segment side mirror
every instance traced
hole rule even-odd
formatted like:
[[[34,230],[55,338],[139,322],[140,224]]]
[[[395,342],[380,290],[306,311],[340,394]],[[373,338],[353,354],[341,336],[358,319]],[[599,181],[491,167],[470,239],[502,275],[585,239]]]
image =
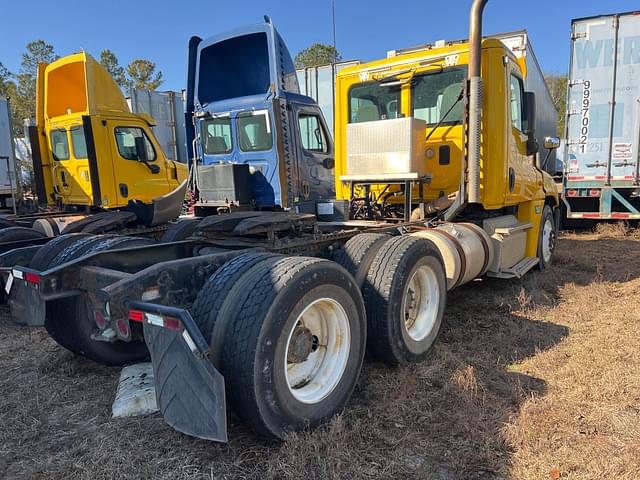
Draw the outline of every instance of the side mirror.
[[[329,157],[328,157],[324,159],[322,163],[324,168],[328,170],[330,170],[334,168],[335,166],[335,161],[333,158]]]
[[[560,138],[556,137],[545,137],[544,140],[544,148],[548,150],[551,150],[559,148],[560,144]]]
[[[535,99],[535,94],[532,92],[525,92],[524,95],[525,109],[523,121],[524,132],[527,136],[527,155],[534,155],[539,152],[539,147],[535,135],[536,106]]]
[[[153,174],[157,174],[160,173],[160,167],[156,164],[149,164],[149,168],[151,173]]]
[[[145,141],[144,137],[135,137],[135,144],[137,157],[138,161],[144,162],[148,161],[146,148]]]
[[[547,151],[544,161],[540,168],[546,171],[546,168],[548,161],[551,156],[552,151],[560,147],[560,138],[556,137],[544,137],[544,147]],[[556,164],[556,174],[557,172],[557,166]]]

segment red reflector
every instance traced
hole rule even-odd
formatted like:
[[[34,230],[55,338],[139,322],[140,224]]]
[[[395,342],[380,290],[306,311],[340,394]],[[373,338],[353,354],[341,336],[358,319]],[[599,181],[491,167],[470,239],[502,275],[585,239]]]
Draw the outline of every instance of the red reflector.
[[[600,190],[596,189],[593,189],[589,190],[589,196],[592,197],[598,197],[600,194]]]
[[[126,338],[130,337],[129,336],[129,323],[124,320],[124,319],[121,318],[116,320],[116,327],[120,336]]]
[[[106,325],[106,321],[104,316],[101,312],[97,311],[95,313],[95,321],[98,327],[102,329],[104,329]]]
[[[164,325],[165,328],[175,330],[180,330],[181,328],[181,324],[180,320],[172,317],[163,317]]]
[[[567,197],[573,197],[577,196],[577,190],[573,189],[568,189],[567,192]]]
[[[145,317],[143,312],[142,311],[134,310],[130,310],[129,313],[129,318],[131,321],[142,322],[143,322]]]
[[[31,273],[25,273],[24,278],[27,282],[33,283],[35,284],[39,284],[41,280],[41,277],[38,275]]]

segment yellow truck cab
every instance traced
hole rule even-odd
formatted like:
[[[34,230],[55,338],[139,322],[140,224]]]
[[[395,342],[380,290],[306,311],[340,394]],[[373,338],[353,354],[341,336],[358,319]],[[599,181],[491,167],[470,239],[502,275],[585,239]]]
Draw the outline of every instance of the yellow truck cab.
[[[37,193],[41,203],[64,208],[74,207],[88,211],[96,209],[117,209],[125,207],[133,200],[146,205],[176,189],[187,177],[187,166],[167,159],[151,129],[155,122],[149,115],[131,113],[124,96],[116,83],[104,68],[87,53],[81,52],[60,59],[50,64],[39,64],[37,81],[36,116],[37,141],[32,141],[34,153],[34,169]]]
[[[488,273],[497,276],[519,276],[538,262],[539,233],[545,204],[553,213],[558,205],[558,196],[552,177],[539,167],[546,154],[542,149],[539,157],[537,136],[548,150],[555,148],[558,139],[544,138],[555,131],[555,123],[543,131],[535,131],[536,97],[549,92],[525,92],[528,58],[518,57],[500,40],[487,37],[481,41],[480,77],[483,84],[483,94],[480,101],[479,197],[471,200],[465,190],[465,180],[469,181],[470,161],[465,158],[466,118],[470,49],[469,41],[453,42],[413,49],[381,60],[342,69],[337,75],[335,140],[336,160],[336,191],[338,197],[355,203],[366,197],[386,208],[370,213],[369,218],[387,218],[395,215],[395,207],[404,201],[402,184],[388,186],[388,182],[375,183],[376,179],[388,180],[403,159],[402,146],[392,151],[405,130],[402,124],[410,124],[419,153],[419,161],[411,164],[414,206],[417,198],[429,212],[441,211],[444,220],[482,219],[483,227],[492,237],[497,248],[513,260],[496,258]],[[385,163],[378,166],[378,174],[369,175],[368,169],[376,163],[370,152],[385,150]],[[399,171],[394,177],[409,178]],[[507,253],[515,249],[522,253]],[[546,234],[555,236],[555,230]]]

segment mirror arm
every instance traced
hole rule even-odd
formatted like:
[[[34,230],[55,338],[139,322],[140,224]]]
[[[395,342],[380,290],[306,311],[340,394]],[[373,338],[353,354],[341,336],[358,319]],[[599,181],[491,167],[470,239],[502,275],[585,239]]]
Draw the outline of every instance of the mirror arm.
[[[541,170],[546,170],[546,166],[550,157],[551,153],[554,150],[552,149],[547,149],[547,153],[543,162],[541,166]]]
[[[152,168],[152,166],[147,160],[139,159],[138,161],[144,164],[149,170],[152,174],[156,174],[160,172]]]

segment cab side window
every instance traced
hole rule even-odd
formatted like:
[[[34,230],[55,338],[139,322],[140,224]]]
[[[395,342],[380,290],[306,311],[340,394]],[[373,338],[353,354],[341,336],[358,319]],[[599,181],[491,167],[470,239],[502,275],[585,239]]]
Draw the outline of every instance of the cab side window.
[[[327,138],[318,115],[314,114],[300,114],[298,120],[301,139],[303,149],[308,151],[324,153],[328,152]]]
[[[523,108],[524,89],[523,87],[522,80],[514,75],[510,75],[510,94],[511,102],[510,100],[511,121],[512,125],[520,131],[524,133]]]
[[[120,156],[128,160],[141,160],[138,155],[136,147],[136,138],[143,138],[146,152],[146,161],[152,161],[156,160],[156,153],[154,147],[142,128],[134,127],[115,127],[115,133],[116,143]]]
[[[67,131],[63,129],[57,130],[51,130],[50,135],[51,149],[54,160],[58,161],[63,160],[68,160],[70,157],[69,144],[67,135]]]
[[[87,154],[87,147],[83,127],[79,126],[75,126],[70,129],[73,151],[75,159],[86,159],[88,155]]]

